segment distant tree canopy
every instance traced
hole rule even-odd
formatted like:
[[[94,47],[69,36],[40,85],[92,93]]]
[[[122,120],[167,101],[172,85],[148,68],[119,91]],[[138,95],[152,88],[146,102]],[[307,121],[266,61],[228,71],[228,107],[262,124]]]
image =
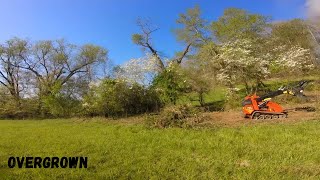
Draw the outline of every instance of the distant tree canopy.
[[[244,10],[234,8],[230,8],[225,10],[223,15],[216,21],[212,22],[211,26],[211,30],[213,34],[219,42],[225,42],[239,38],[254,38],[264,33],[267,29],[269,25],[269,18],[265,16],[258,14],[252,14]]]
[[[107,60],[107,50],[98,46],[87,44],[89,45],[78,46],[68,43],[63,40],[58,40],[54,41],[50,40],[46,41],[40,41],[33,43],[17,38],[13,38],[0,46],[0,57],[1,63],[0,76],[0,82],[12,96],[19,105],[22,98],[26,98],[35,97],[39,99],[39,110],[43,110],[46,99],[50,98],[50,105],[53,104],[54,97],[66,96],[71,97],[70,92],[75,99],[78,95],[77,92],[71,92],[78,86],[84,87],[84,84],[88,84],[94,73],[94,66],[99,64],[99,63]]]
[[[285,44],[291,46],[299,46],[305,48],[310,48],[311,44],[310,41],[311,35],[306,24],[307,23],[300,19],[294,19],[290,21],[289,21],[274,23],[272,26],[272,36],[278,40],[278,43]]]

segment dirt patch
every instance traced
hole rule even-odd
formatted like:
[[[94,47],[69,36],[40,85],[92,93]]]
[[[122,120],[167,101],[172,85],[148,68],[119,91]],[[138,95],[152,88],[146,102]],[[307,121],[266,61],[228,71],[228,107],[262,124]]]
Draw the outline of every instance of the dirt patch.
[[[242,110],[231,110],[233,111],[205,113],[210,117],[207,121],[206,121],[202,123],[210,125],[226,126],[230,126],[232,127],[237,126],[250,125],[260,123],[290,123],[299,122],[303,121],[314,120],[320,117],[318,111],[314,112],[298,111],[290,110],[288,114],[288,118],[280,119],[258,120],[256,120],[245,118],[241,111]],[[297,107],[305,107],[309,106],[314,107],[314,103],[308,103],[304,104],[300,104],[295,106],[294,105],[284,107],[287,109],[289,109]]]
[[[241,109],[236,109],[238,110],[233,110],[221,112],[209,112],[201,114],[206,117],[204,121],[200,123],[200,127],[236,127],[249,125],[262,124],[270,124],[293,123],[318,119],[320,119],[320,112],[318,109],[314,112],[298,111],[290,110],[288,114],[288,118],[280,119],[259,120],[255,120],[244,118]],[[102,123],[115,124],[124,124],[128,125],[143,124],[145,123],[146,117],[148,115],[141,115],[139,116],[130,117],[124,118],[115,119],[103,118],[82,118],[75,120],[76,122],[83,123],[90,121],[90,122],[94,121]],[[295,104],[285,105],[284,108],[287,109],[293,109],[297,107],[317,107],[317,103],[311,103]],[[159,115],[150,115],[148,116],[153,116],[157,117]]]

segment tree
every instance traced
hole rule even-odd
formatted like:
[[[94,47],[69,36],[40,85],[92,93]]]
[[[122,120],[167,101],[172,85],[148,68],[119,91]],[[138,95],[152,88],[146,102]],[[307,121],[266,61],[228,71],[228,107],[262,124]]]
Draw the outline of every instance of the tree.
[[[307,23],[300,19],[293,19],[293,20],[276,23],[275,22],[272,26],[272,37],[276,39],[278,44],[284,45],[288,45],[291,47],[295,46],[299,46],[303,48],[311,48],[311,44],[310,41],[311,35],[306,24]]]
[[[137,83],[146,86],[150,85],[153,79],[157,74],[157,59],[153,56],[150,54],[146,54],[146,56],[141,58],[135,59],[131,59],[124,64],[120,66],[117,66],[114,70],[116,80],[117,79],[122,79],[132,84]]]
[[[310,49],[306,49],[298,46],[294,46],[289,48],[285,47],[282,47],[282,48],[286,50],[279,53],[274,57],[275,61],[271,64],[283,73],[287,75],[296,76],[302,75],[307,73],[315,67],[312,63],[312,61]],[[278,51],[281,47],[276,49],[273,51]]]
[[[34,88],[30,90],[33,94],[33,96],[38,96],[38,111],[43,115],[47,115],[47,113],[59,115],[64,114],[65,116],[66,112],[59,113],[58,110],[70,110],[70,107],[75,107],[73,102],[77,102],[80,97],[79,92],[75,91],[75,86],[81,86],[84,84],[79,84],[80,80],[84,83],[89,83],[94,71],[94,65],[107,60],[107,50],[98,46],[87,44],[89,45],[78,46],[68,43],[63,40],[52,41],[51,39],[46,41],[40,41],[33,44],[29,44],[28,50],[18,54],[19,63],[9,63],[16,69],[20,69],[31,74],[34,79]],[[76,81],[79,83],[72,83]],[[71,106],[66,107],[67,104]],[[29,81],[30,84],[33,81]],[[73,93],[71,97],[70,93]]]
[[[22,59],[22,57],[26,57],[29,52],[28,45],[27,41],[16,38],[12,38],[14,39],[9,40],[3,45],[0,46],[0,84],[2,84],[9,92],[14,99],[19,105],[20,101],[20,92],[23,90],[22,81],[21,79],[23,75],[20,66]]]
[[[236,38],[254,38],[264,33],[269,25],[268,24],[269,18],[265,16],[258,14],[252,14],[244,10],[234,8],[230,8],[225,10],[223,15],[216,21],[212,22],[211,26],[211,30],[213,34],[219,42],[227,42],[232,40]]]
[[[188,61],[187,65],[183,70],[183,75],[187,78],[186,83],[188,87],[189,87],[191,91],[197,93],[198,99],[200,105],[204,107],[205,103],[204,95],[209,92],[209,91],[214,83],[213,77],[214,72],[210,71],[210,69],[207,65],[206,61],[199,61],[197,58],[196,60],[192,60]]]
[[[237,82],[240,82],[244,84],[247,90],[249,90],[249,84],[254,83],[259,84],[262,80],[266,78],[269,73],[268,65],[269,61],[268,55],[262,56],[256,54],[254,44],[256,44],[253,40],[247,39],[243,39],[225,43],[217,48],[219,53],[213,56],[211,62],[215,70],[217,79],[222,83],[226,85],[229,89],[233,90]]]
[[[36,113],[44,115],[67,116],[71,115],[79,109],[80,102],[87,89],[90,82],[94,79],[99,65],[107,60],[107,50],[101,47],[89,44],[78,46],[68,43],[63,40],[55,40],[41,41],[33,43],[28,41],[17,38],[13,38],[0,45],[0,74],[1,104],[2,108],[0,114],[6,117],[18,117],[32,116]]]
[[[34,74],[38,81],[38,87],[42,95],[47,95],[53,92],[54,89],[61,87],[70,81],[73,77],[78,76],[91,75],[93,66],[94,64],[108,60],[107,59],[107,50],[101,47],[89,44],[78,47],[75,45],[67,43],[64,40],[50,41],[42,41],[38,42],[33,46],[31,54],[28,56],[20,56],[22,63],[17,66],[15,66],[29,71]]]
[[[177,53],[176,62],[180,64],[184,58],[190,50],[191,47],[199,47],[203,44],[208,42],[210,40],[207,36],[207,31],[208,25],[207,21],[201,18],[201,13],[199,5],[194,7],[186,10],[188,11],[184,14],[180,14],[179,17],[176,22],[181,27],[174,30],[175,34],[176,34],[177,40],[185,44],[186,46],[184,50],[185,51],[179,52]]]
[[[306,49],[312,49],[311,53],[313,64],[316,66],[320,66],[320,46],[319,44],[320,40],[320,36],[317,25],[307,21],[300,19],[293,19],[293,20],[281,22],[273,24],[272,29],[272,36],[275,40],[274,42],[278,44],[285,45],[286,45],[288,52],[291,48],[296,47],[300,47]]]
[[[185,47],[183,51],[176,53],[176,57],[171,59],[179,64],[180,64],[190,51],[191,47],[197,47],[204,42],[208,41],[208,37],[206,35],[207,22],[200,17],[201,13],[199,6],[195,6],[194,8],[188,9],[186,13],[180,15],[176,22],[180,27],[174,30],[177,37],[178,41],[184,43]],[[142,33],[134,34],[132,35],[132,39],[133,43],[147,50],[154,56],[157,61],[158,67],[158,72],[163,72],[166,68],[163,60],[159,54],[159,52],[154,46],[151,41],[152,32],[153,33],[159,29],[159,28],[153,26],[150,21],[138,19],[137,23]]]
[[[139,34],[134,34],[132,35],[132,39],[133,43],[142,47],[145,49],[149,50],[150,52],[154,57],[157,61],[158,67],[158,71],[161,72],[165,69],[165,67],[164,63],[161,58],[158,51],[155,49],[151,41],[151,37],[152,33],[158,30],[158,28],[152,26],[150,22],[151,21],[144,21],[140,19],[138,19],[137,22],[137,24],[140,28],[142,32]]]

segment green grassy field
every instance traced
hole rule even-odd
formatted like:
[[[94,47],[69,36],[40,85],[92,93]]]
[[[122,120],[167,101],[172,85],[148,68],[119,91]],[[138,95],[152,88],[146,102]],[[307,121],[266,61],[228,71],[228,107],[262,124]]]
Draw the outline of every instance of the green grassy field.
[[[1,120],[0,125],[0,179],[113,179],[208,179],[300,179],[305,178],[320,179],[320,121],[313,121],[294,123],[259,124],[247,126],[198,129],[147,129],[143,125],[123,124],[106,121],[52,120],[23,120],[17,121]],[[87,156],[89,160],[88,169],[8,169],[7,164],[8,156],[59,156]]]

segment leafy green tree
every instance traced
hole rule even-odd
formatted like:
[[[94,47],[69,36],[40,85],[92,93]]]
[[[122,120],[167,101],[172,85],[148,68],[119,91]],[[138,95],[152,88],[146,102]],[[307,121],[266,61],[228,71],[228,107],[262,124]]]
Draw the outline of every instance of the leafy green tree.
[[[214,57],[212,61],[216,67],[217,79],[229,87],[231,90],[235,88],[236,83],[240,82],[244,84],[248,90],[250,82],[258,82],[266,78],[269,73],[268,65],[269,59],[264,56],[256,56],[254,47],[251,44],[255,44],[253,40],[243,39],[241,40],[237,40],[232,42],[226,43],[219,47],[219,54]]]
[[[211,30],[213,34],[219,42],[227,42],[235,39],[236,38],[254,38],[266,32],[267,27],[269,27],[268,23],[269,19],[268,17],[258,14],[251,14],[245,10],[234,8],[229,8],[224,11],[223,17],[222,15],[217,21],[212,22],[211,26]]]
[[[185,51],[178,52],[175,60],[176,60],[179,65],[186,56],[192,47],[193,47],[197,48],[211,40],[208,38],[208,23],[205,19],[201,18],[201,11],[199,6],[195,6],[194,8],[187,9],[186,13],[182,14],[179,15],[179,17],[176,22],[180,27],[174,30],[175,34],[176,34],[177,40],[185,44],[186,46],[184,50]]]
[[[276,23],[275,22],[272,26],[272,37],[276,39],[278,44],[285,45],[287,45],[291,47],[295,46],[299,46],[306,49],[311,48],[310,38],[311,35],[305,22],[301,19],[293,19],[293,20]]]
[[[174,61],[173,61],[169,64],[168,68],[157,76],[155,78],[152,85],[152,88],[156,90],[160,96],[161,100],[164,104],[176,104],[176,103],[178,99],[181,95],[182,94],[188,90],[188,87],[186,81],[186,77],[184,76],[180,66]]]
[[[33,74],[36,80],[36,86],[38,90],[39,104],[39,112],[47,109],[43,106],[48,106],[47,99],[50,99],[50,108],[54,104],[60,104],[57,102],[53,104],[53,98],[59,96],[70,82],[76,79],[86,79],[89,81],[93,71],[94,65],[107,60],[107,50],[101,47],[89,44],[78,47],[78,46],[68,43],[62,40],[53,41],[50,40],[46,41],[40,41],[32,45],[30,52],[27,56],[20,56],[23,62],[16,66],[17,67]],[[61,101],[58,98],[57,101]]]
[[[23,84],[24,78],[23,80],[24,73],[19,66],[22,62],[22,58],[27,56],[29,52],[29,46],[27,41],[21,39],[15,38],[8,40],[5,44],[1,45],[0,46],[0,84],[4,86],[9,92],[12,97],[17,104],[18,106],[20,103],[21,96],[20,94],[23,89]]]
[[[309,49],[311,50],[310,55],[312,56],[313,64],[316,66],[320,66],[320,56],[319,52],[320,48],[319,41],[320,43],[320,36],[318,32],[317,34],[317,27],[304,20],[300,19],[293,19],[293,20],[281,22],[273,24],[272,29],[272,36],[274,39],[274,43],[284,45],[286,45],[287,49],[286,51],[290,51],[290,49],[296,47],[300,47],[304,49]]]
[[[200,63],[205,61],[200,61],[193,60],[195,61],[189,61],[187,67],[183,68],[183,76],[186,77],[186,86],[191,89],[189,90],[196,93],[197,93],[198,99],[199,102],[201,106],[204,106],[206,102],[205,103],[204,95],[209,92],[212,87],[215,83],[213,79],[214,79],[212,75],[215,73],[209,71],[209,67],[208,69],[205,65],[205,63]]]
[[[33,73],[37,79],[39,83],[39,88],[41,93],[45,95],[50,93],[53,87],[60,87],[67,83],[71,79],[76,76],[90,75],[90,71],[92,71],[92,66],[97,63],[102,62],[107,60],[106,56],[107,52],[104,48],[90,44],[79,47],[75,45],[67,43],[62,40],[55,41],[42,41],[38,42],[33,46],[32,53],[30,58],[23,58],[23,64],[18,67],[28,70]]]

